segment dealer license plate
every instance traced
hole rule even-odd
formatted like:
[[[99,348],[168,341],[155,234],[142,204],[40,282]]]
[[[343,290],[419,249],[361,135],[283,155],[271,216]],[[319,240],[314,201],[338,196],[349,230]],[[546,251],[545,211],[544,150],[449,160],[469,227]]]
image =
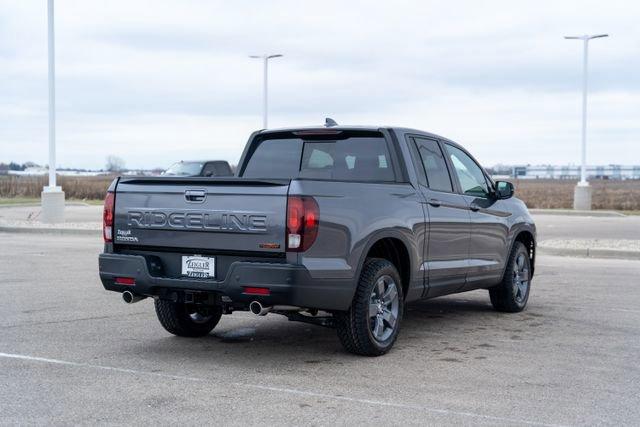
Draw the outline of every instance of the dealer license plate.
[[[182,256],[182,275],[185,276],[197,278],[215,278],[215,257],[206,257],[195,255],[191,256]]]

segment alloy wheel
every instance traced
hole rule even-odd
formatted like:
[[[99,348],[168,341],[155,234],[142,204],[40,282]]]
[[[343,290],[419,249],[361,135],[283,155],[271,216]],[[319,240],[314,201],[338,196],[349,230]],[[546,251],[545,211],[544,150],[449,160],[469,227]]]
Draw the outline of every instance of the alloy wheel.
[[[382,343],[391,337],[397,327],[400,303],[397,285],[392,277],[388,275],[382,275],[376,282],[371,292],[369,310],[370,329],[375,340]]]
[[[519,253],[514,264],[513,277],[513,293],[517,304],[523,304],[526,299],[529,285],[529,269],[526,254],[522,253]]]

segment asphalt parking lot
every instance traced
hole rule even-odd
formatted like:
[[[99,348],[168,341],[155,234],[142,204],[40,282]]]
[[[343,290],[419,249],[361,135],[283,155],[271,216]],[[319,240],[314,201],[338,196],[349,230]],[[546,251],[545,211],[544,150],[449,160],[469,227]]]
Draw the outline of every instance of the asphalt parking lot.
[[[0,402],[0,424],[201,424],[205,423],[311,425],[349,424],[578,425],[590,424],[635,425],[640,424],[640,261],[608,260],[540,256],[527,311],[519,314],[501,314],[492,310],[485,290],[410,305],[397,343],[393,351],[381,358],[363,358],[344,353],[333,330],[290,322],[274,314],[260,319],[243,312],[224,317],[212,335],[199,339],[176,338],[165,332],[157,322],[150,299],[128,307],[117,294],[104,292],[97,276],[97,258],[102,242],[93,237],[0,233]]]

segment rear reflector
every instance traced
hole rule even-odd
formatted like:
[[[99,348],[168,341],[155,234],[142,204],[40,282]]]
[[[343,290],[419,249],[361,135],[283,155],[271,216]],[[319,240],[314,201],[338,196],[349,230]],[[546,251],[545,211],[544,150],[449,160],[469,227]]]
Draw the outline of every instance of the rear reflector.
[[[115,284],[124,285],[135,285],[135,280],[134,278],[126,277],[119,277],[115,278]]]
[[[259,287],[243,287],[243,293],[245,294],[258,295],[266,295],[266,296],[270,295],[270,290],[269,288]]]

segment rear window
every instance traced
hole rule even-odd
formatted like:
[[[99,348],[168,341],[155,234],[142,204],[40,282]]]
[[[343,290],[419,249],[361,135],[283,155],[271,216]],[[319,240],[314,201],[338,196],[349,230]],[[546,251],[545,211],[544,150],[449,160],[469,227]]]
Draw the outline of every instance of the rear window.
[[[254,178],[278,178],[292,179],[297,177],[304,178],[349,181],[395,181],[395,176],[386,140],[381,136],[352,136],[341,139],[332,140],[315,138],[307,140],[301,138],[269,139],[260,141],[251,154],[244,170],[243,177]]]

